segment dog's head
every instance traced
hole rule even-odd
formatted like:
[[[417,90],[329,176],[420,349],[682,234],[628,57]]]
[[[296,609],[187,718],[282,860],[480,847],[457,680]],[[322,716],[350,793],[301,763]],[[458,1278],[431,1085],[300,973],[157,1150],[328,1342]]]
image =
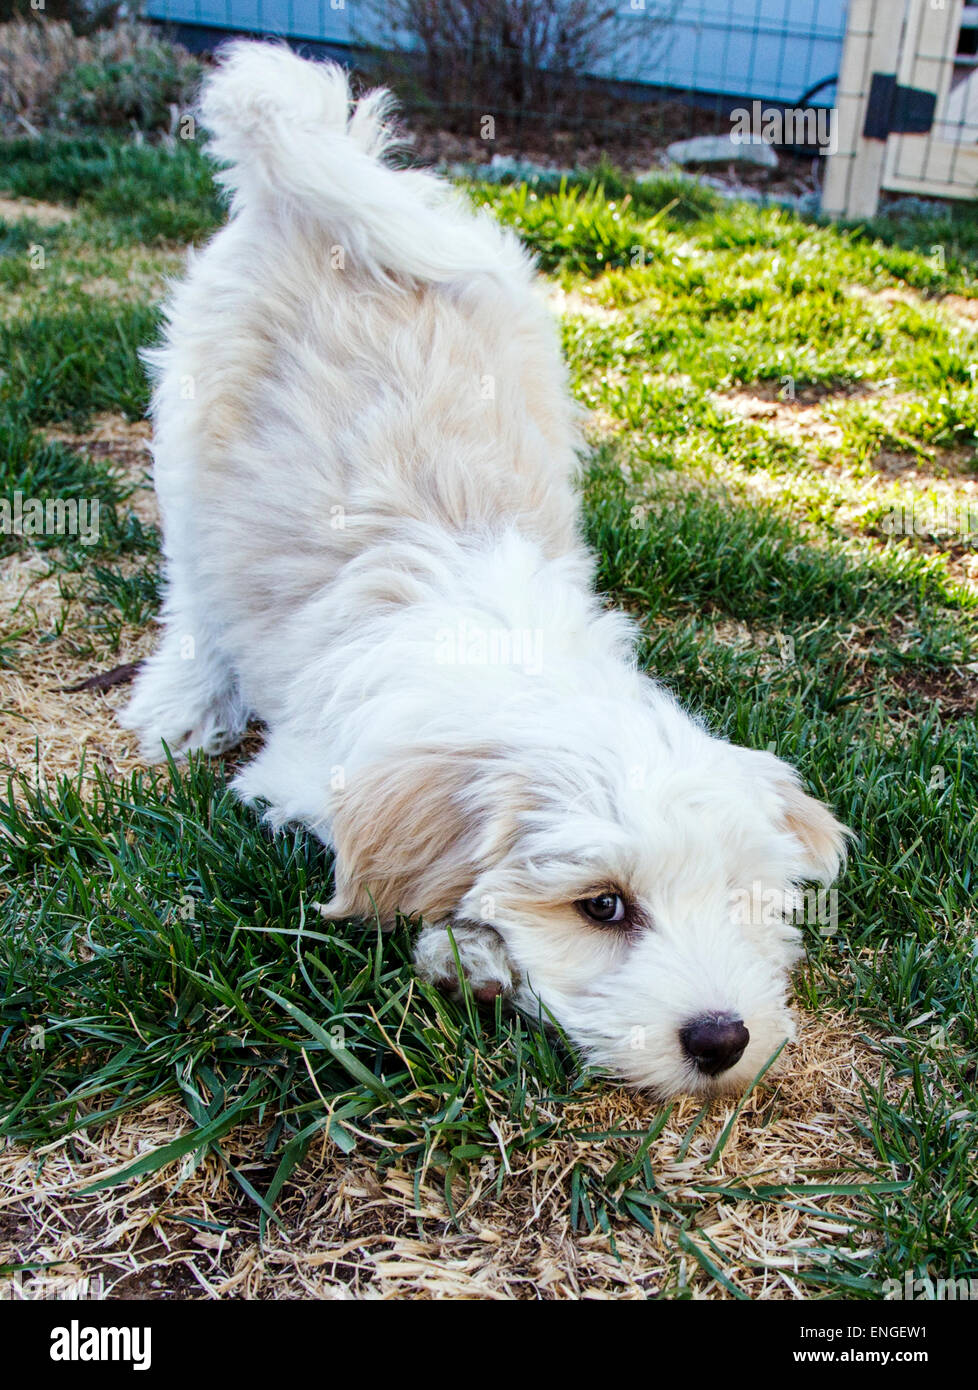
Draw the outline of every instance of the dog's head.
[[[786,998],[789,969],[801,952],[798,907],[823,930],[835,919],[821,895],[798,892],[804,883],[830,884],[843,862],[846,832],[825,807],[804,792],[794,771],[770,753],[747,750],[709,736],[660,691],[624,711],[578,700],[573,714],[554,709],[546,731],[516,743],[417,748],[355,776],[334,807],[333,830],[337,851],[337,893],[330,908],[334,914],[378,911],[388,921],[395,911],[490,924],[502,937],[521,978],[519,1006],[550,1013],[594,1062],[663,1096],[685,1091],[707,1095],[744,1086],[793,1031]]]

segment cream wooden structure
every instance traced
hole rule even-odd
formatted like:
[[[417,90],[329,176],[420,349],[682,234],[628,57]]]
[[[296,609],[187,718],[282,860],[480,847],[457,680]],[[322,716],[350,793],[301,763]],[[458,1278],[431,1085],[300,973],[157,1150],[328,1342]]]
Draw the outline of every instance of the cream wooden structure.
[[[978,198],[978,59],[955,58],[963,21],[976,22],[975,6],[965,11],[964,0],[850,0],[836,106],[836,150],[828,159],[822,201],[823,210],[834,216],[861,218],[875,214],[881,190],[950,198]]]

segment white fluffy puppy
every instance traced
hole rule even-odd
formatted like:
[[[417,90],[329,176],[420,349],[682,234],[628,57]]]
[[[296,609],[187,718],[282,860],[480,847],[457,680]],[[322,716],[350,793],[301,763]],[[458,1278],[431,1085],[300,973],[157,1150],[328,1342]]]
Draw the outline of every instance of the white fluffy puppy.
[[[386,95],[374,92],[352,107],[344,73],[270,45],[235,43],[205,87],[201,112],[234,199],[230,221],[193,263],[169,302],[165,345],[153,352],[156,486],[163,511],[167,582],[162,643],[142,671],[125,717],[149,755],[233,746],[253,715],[267,724],[265,748],[235,779],[241,796],[265,804],[273,826],[301,821],[337,852],[332,916],[424,914],[416,960],[423,976],[457,984],[449,923],[472,987],[486,998],[501,990],[522,1009],[550,1011],[591,1060],[662,1094],[743,1086],[792,1031],[785,994],[800,935],[788,919],[801,882],[833,879],[842,861],[845,831],[778,758],[715,739],[635,666],[633,625],[594,597],[573,482],[580,443],[553,321],[535,292],[533,265],[516,240],[429,175],[387,168]]]

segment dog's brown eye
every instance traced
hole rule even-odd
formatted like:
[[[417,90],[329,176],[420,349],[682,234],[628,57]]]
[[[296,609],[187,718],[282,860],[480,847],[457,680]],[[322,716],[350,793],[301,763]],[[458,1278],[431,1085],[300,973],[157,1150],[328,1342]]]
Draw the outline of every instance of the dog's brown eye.
[[[626,910],[624,901],[620,894],[608,892],[594,897],[578,900],[576,905],[583,914],[593,921],[600,924],[615,924],[624,921],[626,914]]]

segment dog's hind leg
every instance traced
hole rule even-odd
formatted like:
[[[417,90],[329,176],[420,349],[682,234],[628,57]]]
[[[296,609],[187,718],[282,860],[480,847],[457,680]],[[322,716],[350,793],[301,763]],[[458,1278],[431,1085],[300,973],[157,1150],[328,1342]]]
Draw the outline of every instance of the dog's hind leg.
[[[150,761],[161,761],[165,756],[164,743],[175,756],[196,749],[214,755],[239,743],[248,723],[249,711],[242,700],[236,675],[221,651],[217,633],[191,595],[172,576],[163,616],[164,634],[158,648],[144,664],[137,676],[131,701],[119,718],[123,725],[138,732],[142,754]]]

